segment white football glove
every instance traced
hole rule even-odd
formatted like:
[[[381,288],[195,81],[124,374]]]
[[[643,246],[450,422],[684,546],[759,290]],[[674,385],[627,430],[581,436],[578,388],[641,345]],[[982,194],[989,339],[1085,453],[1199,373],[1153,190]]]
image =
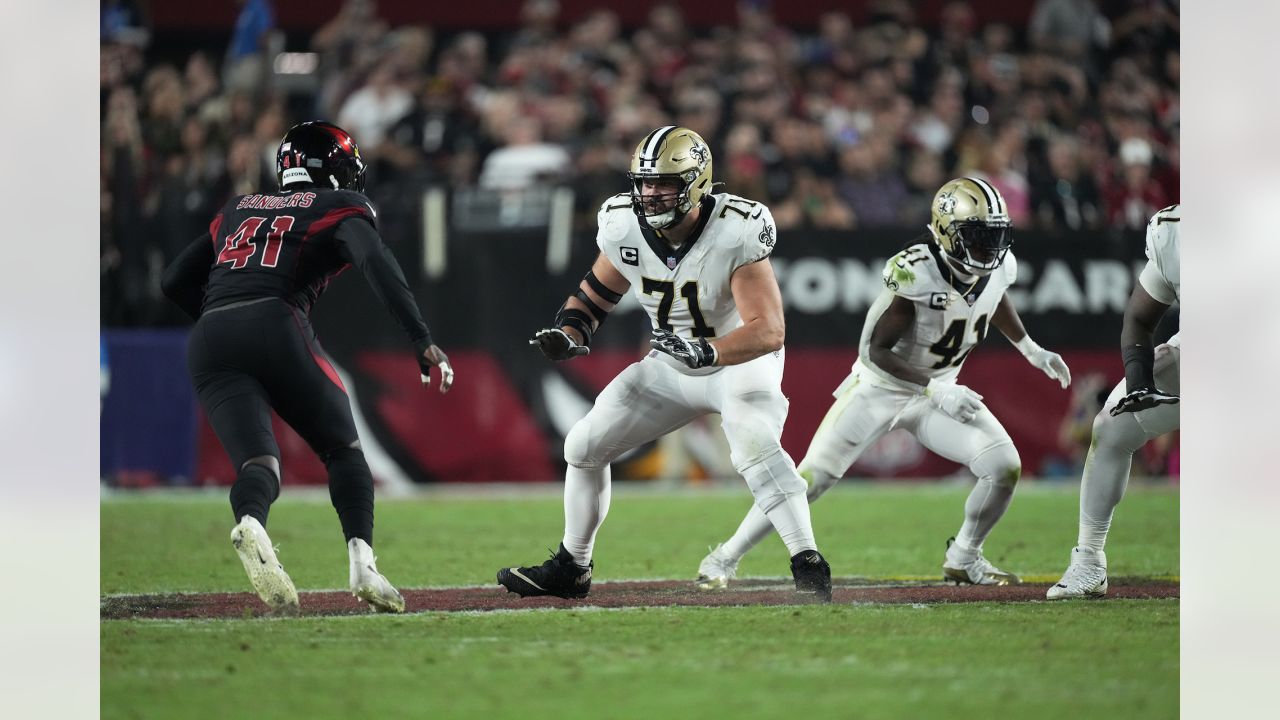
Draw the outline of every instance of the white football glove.
[[[939,383],[935,380],[931,380],[926,388],[925,393],[932,405],[954,419],[962,423],[967,423],[974,419],[982,407],[981,401],[983,397],[966,386],[952,383]]]
[[[1014,346],[1020,350],[1028,362],[1045,373],[1050,379],[1057,380],[1064,390],[1072,383],[1069,368],[1059,354],[1042,348],[1027,336]]]

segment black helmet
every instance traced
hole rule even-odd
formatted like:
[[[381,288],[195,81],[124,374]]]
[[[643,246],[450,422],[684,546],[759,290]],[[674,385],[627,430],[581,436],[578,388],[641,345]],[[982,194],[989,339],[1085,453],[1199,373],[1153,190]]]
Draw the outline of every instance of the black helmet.
[[[277,151],[277,178],[281,189],[296,183],[308,183],[320,186],[363,192],[365,167],[354,139],[344,130],[330,123],[319,121],[311,121],[295,125],[285,134]]]

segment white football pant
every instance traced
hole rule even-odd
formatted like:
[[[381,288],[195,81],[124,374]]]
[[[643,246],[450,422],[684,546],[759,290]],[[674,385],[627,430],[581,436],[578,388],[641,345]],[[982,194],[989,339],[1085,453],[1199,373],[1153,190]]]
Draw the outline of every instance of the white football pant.
[[[1113,417],[1109,413],[1126,393],[1126,383],[1122,380],[1113,390],[1094,420],[1091,445],[1084,466],[1081,487],[1078,546],[1099,552],[1103,551],[1114,510],[1122,498],[1130,475],[1133,454],[1151,439],[1180,428],[1180,403],[1161,405],[1136,413],[1126,413]],[[1167,344],[1162,344],[1155,349],[1154,377],[1158,388],[1175,394],[1180,394],[1180,339],[1176,336]]]
[[[776,527],[793,556],[803,550],[816,550],[805,493],[806,485],[779,442],[789,403],[781,392],[784,352],[770,353],[744,364],[725,367],[706,374],[686,374],[672,365],[679,362],[655,351],[623,371],[600,393],[591,411],[574,425],[565,440],[566,477],[564,546],[581,566],[589,563],[597,531],[607,514],[610,497],[610,463],[625,452],[683,426],[697,416],[719,412],[734,468],[745,478],[765,525]]]
[[[979,478],[965,505],[965,520],[955,540],[962,550],[976,552],[1007,508],[1021,469],[1020,459],[1010,437],[985,404],[971,422],[961,423],[934,407],[922,393],[870,384],[870,372],[857,365],[835,392],[836,400],[820,425],[799,468],[803,478],[810,483],[808,498],[812,503],[837,482],[864,451],[891,429],[903,428],[911,432],[926,448],[952,461],[965,465]],[[740,558],[772,531],[765,518],[752,507],[733,537],[725,543],[722,552],[733,558]]]

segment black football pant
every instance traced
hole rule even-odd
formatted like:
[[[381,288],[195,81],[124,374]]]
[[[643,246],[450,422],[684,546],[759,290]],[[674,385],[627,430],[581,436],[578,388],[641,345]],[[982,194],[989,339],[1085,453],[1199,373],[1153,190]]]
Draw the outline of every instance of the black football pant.
[[[307,316],[282,300],[271,298],[209,310],[195,323],[188,344],[188,366],[197,395],[212,427],[238,473],[230,496],[236,521],[248,513],[265,525],[268,506],[280,494],[275,476],[258,463],[246,464],[252,457],[267,456],[281,458],[271,423],[272,409],[304,439],[326,465],[332,502],[338,513],[346,539],[360,538],[372,545],[374,494],[370,470],[361,450],[355,446],[358,438],[348,396],[337,374],[321,347]]]

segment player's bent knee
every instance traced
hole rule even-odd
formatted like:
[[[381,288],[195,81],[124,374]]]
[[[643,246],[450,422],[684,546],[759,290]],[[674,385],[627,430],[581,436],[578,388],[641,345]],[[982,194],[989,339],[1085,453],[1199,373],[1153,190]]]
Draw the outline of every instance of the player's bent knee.
[[[804,480],[808,487],[806,494],[807,499],[811,503],[817,500],[828,490],[835,485],[839,478],[823,471],[811,468],[802,467],[799,472],[800,476]]]
[[[756,464],[781,450],[780,439],[783,424],[786,416],[787,400],[778,393],[757,392],[743,396],[736,402],[725,408],[722,414],[724,431],[730,446],[730,460],[739,473],[743,473],[745,468]]]
[[[352,480],[359,484],[367,484],[372,488],[372,474],[362,450],[358,448],[342,447],[320,453],[320,458],[325,466],[329,476],[331,485]]]
[[[604,457],[600,451],[598,442],[593,442],[588,417],[577,421],[566,436],[564,444],[564,458],[567,464],[578,468],[589,469],[597,468],[608,464],[610,458]]]
[[[779,447],[777,451],[741,469],[740,472],[746,481],[758,507],[764,512],[768,512],[791,496],[806,493],[806,484],[785,452]]]
[[[1012,443],[1003,443],[980,453],[969,466],[971,470],[978,478],[990,478],[998,483],[1012,487],[1017,484],[1021,474],[1021,462],[1019,454]]]
[[[1094,418],[1091,446],[1097,448],[1127,452],[1134,452],[1146,442],[1146,435],[1133,413],[1125,413],[1118,416],[1110,416],[1109,407],[1104,407]]]
[[[278,483],[280,479],[280,463],[279,459],[271,455],[262,455],[248,458],[241,466],[242,471],[251,465],[255,465],[264,467],[272,473]]]

